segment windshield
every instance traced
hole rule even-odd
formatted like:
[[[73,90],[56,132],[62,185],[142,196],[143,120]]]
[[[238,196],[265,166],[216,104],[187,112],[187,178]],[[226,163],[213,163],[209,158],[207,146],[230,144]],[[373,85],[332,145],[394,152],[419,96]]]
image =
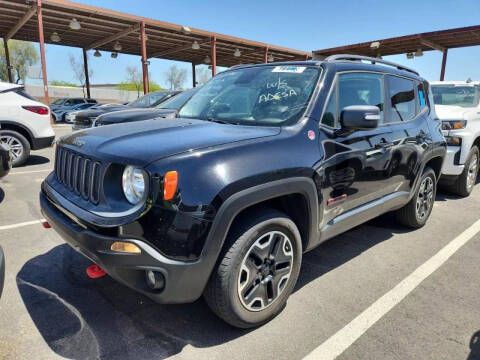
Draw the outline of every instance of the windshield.
[[[144,108],[151,107],[155,105],[160,101],[166,97],[169,93],[170,92],[156,92],[145,95],[134,101],[128,104],[128,105],[139,108]]]
[[[465,86],[433,85],[431,86],[434,99],[434,103],[437,105],[454,105],[464,107],[475,107],[479,104],[479,100],[480,94],[478,86]]]
[[[51,103],[55,105],[60,105],[64,103],[66,99],[62,98],[58,99],[53,102]]]
[[[266,66],[238,69],[219,74],[202,87],[182,108],[179,113],[180,117],[192,118],[250,125],[267,125],[276,126],[294,124],[303,115],[315,86],[320,73],[320,68],[307,66],[287,65],[289,66]]]
[[[162,103],[156,106],[156,108],[163,109],[170,109],[177,110],[181,108],[193,95],[195,93],[198,91],[198,88],[193,88],[189,90],[188,90],[176,95]]]

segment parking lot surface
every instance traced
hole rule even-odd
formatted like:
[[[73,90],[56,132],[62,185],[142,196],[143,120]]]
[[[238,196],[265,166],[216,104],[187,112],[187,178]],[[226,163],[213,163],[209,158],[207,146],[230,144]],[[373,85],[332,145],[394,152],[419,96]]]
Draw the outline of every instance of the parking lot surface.
[[[117,283],[107,276],[96,280],[89,279],[84,271],[90,263],[74,251],[52,230],[43,229],[38,201],[41,180],[53,169],[54,148],[36,152],[25,166],[13,170],[0,184],[0,242],[6,254],[6,276],[4,292],[0,301],[0,359],[50,359],[61,358],[84,359],[268,359],[302,359],[310,354],[310,358],[334,358],[331,348],[341,349],[339,359],[480,359],[480,311],[479,280],[480,235],[477,231],[480,208],[480,185],[468,199],[461,199],[439,191],[431,218],[423,229],[412,231],[396,224],[392,216],[388,214],[356,228],[331,240],[305,255],[297,286],[284,311],[271,322],[257,329],[241,330],[230,327],[213,315],[203,300],[184,305],[159,305]],[[55,127],[57,136],[70,133],[69,127]],[[424,271],[429,276],[419,277],[417,269]],[[451,247],[463,241],[457,249]]]

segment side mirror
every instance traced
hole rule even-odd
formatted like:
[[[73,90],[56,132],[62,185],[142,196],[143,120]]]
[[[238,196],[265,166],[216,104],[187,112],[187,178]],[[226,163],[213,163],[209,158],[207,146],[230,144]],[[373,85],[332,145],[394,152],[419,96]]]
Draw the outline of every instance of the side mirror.
[[[380,111],[377,106],[363,105],[355,105],[353,106],[348,106],[342,109],[340,116],[340,122],[342,129],[355,131],[358,130],[366,130],[373,129],[377,127],[380,119]]]

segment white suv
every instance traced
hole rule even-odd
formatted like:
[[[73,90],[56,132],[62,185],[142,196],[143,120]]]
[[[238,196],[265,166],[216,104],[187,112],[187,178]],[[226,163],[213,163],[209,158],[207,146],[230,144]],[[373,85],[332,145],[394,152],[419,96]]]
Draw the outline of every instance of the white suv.
[[[449,187],[455,193],[462,196],[469,196],[476,182],[479,168],[480,128],[480,82],[467,81],[456,81],[430,82],[433,95],[437,117],[442,121],[442,131],[448,143],[447,154],[443,164],[441,182]]]
[[[10,149],[13,162],[13,166],[18,166],[26,162],[30,154],[30,150],[37,150],[51,146],[55,138],[55,134],[50,124],[50,112],[49,108],[24,92],[23,86],[4,82],[0,82],[0,142],[6,145]]]

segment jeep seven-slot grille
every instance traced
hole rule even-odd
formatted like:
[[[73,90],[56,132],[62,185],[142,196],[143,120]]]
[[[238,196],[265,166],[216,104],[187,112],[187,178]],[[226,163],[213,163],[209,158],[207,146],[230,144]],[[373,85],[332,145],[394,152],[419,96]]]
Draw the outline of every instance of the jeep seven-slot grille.
[[[70,150],[57,146],[55,162],[55,173],[56,179],[71,191],[82,197],[83,199],[98,205],[99,199],[100,177],[101,163],[88,158]]]

